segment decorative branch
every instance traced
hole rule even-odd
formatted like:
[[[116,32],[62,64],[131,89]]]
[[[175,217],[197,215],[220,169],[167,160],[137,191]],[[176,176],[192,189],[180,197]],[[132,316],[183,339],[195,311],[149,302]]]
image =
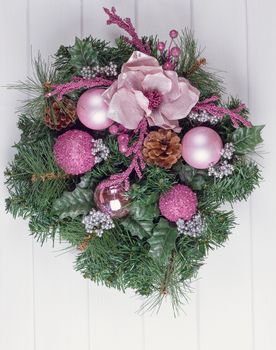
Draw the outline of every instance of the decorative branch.
[[[250,122],[239,114],[245,107],[245,105],[244,104],[240,104],[240,106],[234,109],[229,109],[215,104],[219,99],[220,98],[216,96],[212,96],[211,98],[206,99],[201,102],[200,102],[192,109],[195,111],[205,111],[208,113],[221,119],[228,115],[230,117],[234,127],[239,128],[240,127],[239,123],[247,127],[252,127],[252,126],[251,122]]]
[[[136,134],[140,133],[137,141],[133,143],[133,144],[128,150],[125,154],[128,157],[133,154],[134,156],[128,169],[123,172],[116,174],[111,176],[108,180],[104,181],[99,185],[101,189],[112,186],[115,186],[123,183],[126,191],[129,190],[130,185],[129,181],[129,177],[133,170],[134,170],[139,178],[142,178],[142,171],[145,167],[145,163],[143,159],[143,156],[141,151],[144,140],[147,133],[147,122],[145,117],[140,123],[135,132]]]
[[[39,180],[43,182],[46,180],[64,180],[70,177],[69,175],[65,174],[57,174],[53,172],[49,172],[51,173],[39,174],[33,174],[31,178],[32,183],[34,183]]]
[[[53,90],[45,95],[47,97],[51,97],[57,95],[58,100],[61,100],[63,96],[64,95],[76,90],[83,88],[92,88],[102,86],[106,87],[110,86],[113,82],[109,80],[99,77],[92,79],[86,79],[78,77],[73,77],[72,81],[67,83],[63,84],[52,85]]]
[[[146,54],[150,55],[151,53],[150,47],[147,43],[143,43],[141,39],[139,38],[133,25],[130,19],[131,18],[127,18],[123,19],[119,16],[116,14],[116,10],[114,6],[110,10],[104,7],[105,8],[103,8],[105,12],[109,17],[110,18],[106,21],[108,25],[113,24],[117,25],[129,34],[131,38],[123,37],[125,41],[126,42],[134,46],[140,51]]]

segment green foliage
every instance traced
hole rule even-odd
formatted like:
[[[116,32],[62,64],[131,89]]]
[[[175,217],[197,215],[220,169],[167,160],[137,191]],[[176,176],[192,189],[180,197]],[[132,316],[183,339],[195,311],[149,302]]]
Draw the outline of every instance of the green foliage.
[[[98,54],[96,50],[92,47],[90,38],[85,38],[87,39],[82,40],[76,37],[75,39],[75,43],[73,47],[69,48],[70,60],[70,62],[71,66],[75,68],[77,72],[80,72],[81,68],[88,66],[93,66],[98,62],[97,58]]]
[[[181,54],[179,58],[178,64],[176,69],[178,74],[188,78],[192,84],[200,90],[200,97],[203,99],[209,97],[213,95],[220,96],[224,91],[221,78],[216,75],[215,73],[199,67],[195,71],[193,68],[197,61],[201,57],[202,51],[198,47],[197,41],[195,40],[192,31],[186,30],[181,33],[179,37],[178,44],[181,49]]]
[[[157,205],[158,197],[154,192],[149,196],[145,198],[147,199],[143,201],[141,200],[135,201],[131,204],[130,209],[130,214],[126,218],[122,219],[121,223],[126,230],[128,230],[131,235],[137,236],[141,239],[150,236],[155,225],[154,221],[159,215],[159,210]]]
[[[263,140],[261,136],[261,132],[264,127],[264,125],[260,125],[262,126],[254,126],[250,128],[245,127],[241,127],[237,129],[232,133],[230,141],[234,144],[235,150],[235,152],[240,155],[244,155],[255,150],[256,146],[263,142]]]
[[[177,235],[177,231],[176,227],[172,227],[165,219],[161,218],[159,222],[154,229],[151,238],[147,240],[150,245],[150,249],[149,253],[153,258],[157,259],[161,258],[167,260],[175,246],[175,243]]]
[[[83,215],[88,213],[91,208],[92,204],[92,193],[91,189],[81,188],[77,186],[73,191],[67,191],[63,192],[62,196],[54,201],[53,206],[53,210],[54,214],[58,215],[61,220],[67,217],[74,218],[78,217],[79,215]]]
[[[68,82],[85,66],[117,64],[119,70],[135,49],[121,38],[116,39],[116,47],[112,47],[104,41],[89,37],[82,40],[77,38],[75,44],[70,47],[61,46],[56,55],[53,67],[44,63],[40,56],[34,62],[34,77],[16,86],[30,97],[25,103],[18,124],[21,131],[21,139],[15,146],[17,153],[6,172],[6,181],[10,195],[6,202],[8,211],[14,215],[28,218],[31,234],[43,244],[48,238],[54,241],[58,239],[68,242],[69,248],[77,246],[90,238],[87,250],[79,253],[76,262],[76,269],[82,272],[84,276],[98,283],[121,290],[132,288],[139,294],[148,297],[143,307],[148,308],[159,307],[165,296],[169,294],[176,312],[189,289],[189,282],[197,273],[209,251],[223,245],[235,223],[233,213],[219,210],[221,203],[246,199],[258,184],[261,178],[259,169],[255,163],[246,159],[248,153],[254,151],[257,145],[262,142],[261,135],[262,126],[234,129],[229,118],[225,118],[213,127],[219,134],[224,142],[234,142],[236,152],[233,160],[234,174],[219,180],[209,176],[207,170],[196,170],[180,160],[169,170],[147,165],[140,180],[133,172],[130,179],[132,185],[129,193],[131,200],[129,216],[114,221],[116,227],[105,232],[102,238],[88,236],[82,223],[82,219],[93,206],[93,192],[98,183],[115,173],[125,170],[129,165],[131,160],[119,151],[116,136],[109,135],[107,131],[93,131],[85,129],[96,139],[103,138],[110,151],[110,157],[82,176],[69,177],[56,165],[52,150],[55,139],[60,133],[51,131],[43,123],[44,109],[50,101],[45,98],[49,83]],[[160,195],[168,190],[176,183],[186,184],[197,193],[199,210],[203,218],[204,226],[203,234],[198,238],[178,234],[176,225],[161,217],[158,205]],[[181,34],[179,38],[181,54],[177,67],[178,74],[189,79],[200,91],[202,99],[214,95],[220,96],[223,91],[220,80],[216,75],[200,67],[194,68],[201,54],[191,32],[187,31]],[[157,37],[144,37],[143,41],[148,43],[154,56],[162,63],[162,59],[156,49]],[[184,118],[180,123],[183,130],[180,136],[199,123]],[[241,105],[238,99],[230,98],[226,106],[233,109]],[[241,112],[242,117],[248,118],[248,111],[245,107]],[[77,99],[81,90],[69,95],[72,99]]]

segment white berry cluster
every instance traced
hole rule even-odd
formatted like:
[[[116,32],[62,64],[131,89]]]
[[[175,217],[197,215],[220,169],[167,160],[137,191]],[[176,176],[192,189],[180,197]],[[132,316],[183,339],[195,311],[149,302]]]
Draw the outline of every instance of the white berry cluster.
[[[85,226],[86,231],[88,234],[95,233],[98,237],[102,236],[105,230],[107,230],[111,229],[115,227],[113,222],[110,216],[100,211],[95,211],[97,210],[93,209],[89,212],[89,214],[83,218],[82,222]]]
[[[203,123],[208,122],[213,125],[218,123],[220,119],[220,118],[210,114],[204,110],[203,111],[197,112],[191,112],[188,117],[189,117],[189,119],[193,121],[197,121]]]
[[[189,220],[178,219],[176,223],[177,225],[177,229],[179,234],[182,234],[187,235],[193,237],[197,237],[201,235],[203,231],[203,221],[201,216],[200,213],[197,213]]]
[[[211,164],[208,169],[208,175],[220,179],[226,176],[228,176],[232,174],[234,170],[234,166],[227,161],[231,160],[233,156],[234,150],[234,145],[231,143],[226,143],[224,147],[221,152],[221,155],[222,159],[217,165]]]
[[[82,68],[81,71],[81,76],[85,79],[92,79],[98,77],[116,77],[118,74],[117,69],[117,65],[111,62],[110,64],[105,66],[101,67],[98,65],[97,65],[94,67],[87,66]]]
[[[95,162],[96,164],[101,162],[102,161],[107,159],[110,153],[110,152],[107,146],[104,144],[102,139],[97,139],[99,140],[92,140],[93,144],[92,153],[93,156],[95,156]]]

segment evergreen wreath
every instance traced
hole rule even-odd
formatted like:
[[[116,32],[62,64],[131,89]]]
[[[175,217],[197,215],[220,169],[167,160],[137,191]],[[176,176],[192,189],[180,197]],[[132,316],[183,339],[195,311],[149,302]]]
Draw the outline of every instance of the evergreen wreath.
[[[128,288],[134,289],[137,294],[147,297],[144,308],[159,307],[164,297],[171,296],[173,308],[177,311],[187,293],[191,279],[195,277],[210,249],[223,245],[235,223],[234,212],[220,209],[222,203],[246,200],[262,178],[257,164],[249,157],[262,141],[261,134],[262,126],[253,126],[248,119],[248,109],[236,98],[230,97],[226,103],[222,101],[223,88],[221,79],[213,72],[205,68],[206,63],[191,32],[171,30],[169,46],[154,36],[139,38],[129,18],[123,19],[116,14],[116,10],[103,8],[108,17],[107,24],[116,24],[130,35],[118,37],[115,48],[107,42],[91,37],[76,39],[73,46],[60,46],[52,64],[46,64],[39,55],[34,62],[34,77],[12,86],[27,93],[28,97],[20,111],[18,126],[21,131],[21,139],[15,146],[17,153],[5,173],[10,196],[6,201],[8,212],[29,220],[30,231],[42,244],[48,239],[65,241],[77,251],[76,269],[94,282],[124,291]]]

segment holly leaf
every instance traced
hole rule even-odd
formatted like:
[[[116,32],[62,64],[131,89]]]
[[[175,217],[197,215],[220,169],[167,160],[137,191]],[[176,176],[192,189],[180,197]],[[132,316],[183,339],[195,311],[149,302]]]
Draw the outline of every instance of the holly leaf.
[[[264,127],[264,125],[259,125],[261,126],[254,126],[249,128],[245,127],[241,127],[235,130],[232,135],[231,140],[231,141],[234,145],[235,149],[235,152],[241,155],[254,151],[257,145],[264,141],[263,140],[261,136],[261,132]]]
[[[150,249],[149,253],[154,259],[158,259],[162,258],[167,259],[171,255],[171,251],[175,248],[175,243],[177,236],[177,232],[176,228],[172,227],[167,220],[161,218],[159,222],[156,226],[153,231],[152,237],[147,240],[150,245]]]
[[[80,215],[84,215],[88,213],[91,208],[92,200],[92,193],[91,189],[83,188],[77,186],[72,192],[65,191],[60,198],[54,201],[52,209],[54,213],[58,215],[61,220],[67,217],[75,218]]]
[[[206,171],[193,168],[187,164],[181,163],[183,162],[178,162],[174,167],[173,169],[178,175],[181,183],[183,183],[191,187],[195,190],[202,190],[204,186],[206,183],[207,176]]]
[[[75,43],[73,47],[69,48],[70,56],[71,54],[70,62],[72,66],[79,70],[83,67],[88,66],[93,66],[98,61],[97,58],[97,53],[93,48],[89,39],[90,38],[82,40],[76,37],[75,39]]]
[[[147,237],[151,234],[153,227],[153,221],[148,219],[137,220],[136,218],[132,216],[127,216],[129,217],[124,218],[121,222],[125,229],[130,232],[132,236],[137,236],[141,239]]]
[[[154,224],[154,219],[159,216],[160,212],[158,206],[158,194],[153,193],[144,200],[141,200],[133,202],[130,208],[130,212],[129,216],[122,220],[121,222],[126,229],[134,236],[138,236],[141,240],[142,239],[151,235]]]

